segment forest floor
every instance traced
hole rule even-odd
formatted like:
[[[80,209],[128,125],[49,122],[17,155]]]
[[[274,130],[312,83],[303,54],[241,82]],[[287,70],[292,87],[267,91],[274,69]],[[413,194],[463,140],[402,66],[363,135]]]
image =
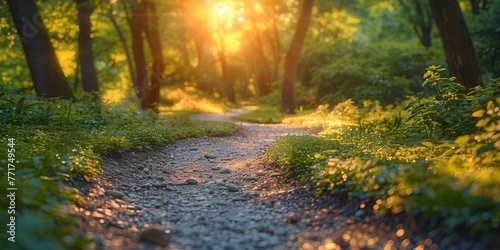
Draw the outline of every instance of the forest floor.
[[[279,137],[292,134],[314,134],[319,130],[287,125],[268,125],[234,122],[238,125],[237,131],[229,136],[185,139],[150,149],[115,154],[103,157],[102,167],[103,173],[93,182],[81,188],[80,193],[85,199],[76,209],[80,223],[80,229],[94,239],[96,249],[294,249],[440,249],[451,244],[464,249],[475,248],[475,243],[448,236],[430,238],[424,234],[411,232],[412,221],[402,215],[380,217],[372,213],[370,208],[375,204],[364,204],[359,201],[328,195],[316,197],[314,193],[282,171],[274,164],[266,162],[262,159],[267,148]],[[222,115],[194,114],[193,119],[232,121],[231,117],[248,111],[242,108]]]

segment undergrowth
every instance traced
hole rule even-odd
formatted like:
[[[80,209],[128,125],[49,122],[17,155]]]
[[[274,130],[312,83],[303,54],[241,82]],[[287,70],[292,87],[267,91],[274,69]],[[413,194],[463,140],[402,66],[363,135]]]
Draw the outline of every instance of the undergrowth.
[[[155,144],[170,142],[181,138],[223,135],[232,133],[234,125],[229,123],[193,121],[185,115],[160,116],[139,110],[136,106],[123,104],[106,105],[95,102],[92,96],[84,96],[75,101],[39,99],[29,94],[22,95],[0,88],[0,163],[3,169],[0,174],[0,190],[15,187],[15,200],[11,201],[9,196],[2,195],[0,199],[0,207],[9,208],[10,214],[6,208],[0,218],[0,223],[3,229],[0,238],[0,244],[8,249],[66,249],[81,248],[90,242],[85,236],[78,233],[75,216],[68,210],[67,204],[78,202],[83,198],[75,194],[72,187],[77,186],[79,182],[88,181],[100,173],[99,167],[101,155],[113,152],[131,150],[137,148],[147,148]],[[15,244],[8,240],[14,233],[9,233],[11,226],[5,226],[11,222],[11,216],[15,216],[13,228],[15,233]]]
[[[441,67],[428,67],[425,84],[432,83],[437,89],[436,95],[425,97],[417,95],[404,105],[383,108],[376,102],[365,102],[363,107],[358,107],[350,100],[339,104],[331,109],[327,106],[320,106],[315,113],[302,117],[285,119],[284,123],[323,127],[323,131],[317,136],[287,136],[278,140],[267,152],[268,160],[277,162],[282,168],[295,174],[300,181],[311,183],[318,193],[346,194],[350,197],[372,202],[375,214],[405,213],[411,218],[423,218],[432,226],[429,232],[431,236],[441,233],[451,233],[458,230],[467,232],[470,237],[479,237],[486,242],[494,242],[500,230],[500,97],[500,81],[494,81],[486,87],[479,87],[467,95],[459,93],[461,86],[452,79],[440,77]],[[416,220],[411,220],[413,229],[416,225]]]

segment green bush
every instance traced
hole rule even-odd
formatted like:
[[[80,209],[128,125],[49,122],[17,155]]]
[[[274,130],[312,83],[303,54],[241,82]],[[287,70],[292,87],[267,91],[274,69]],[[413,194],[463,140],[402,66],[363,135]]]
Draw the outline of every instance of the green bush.
[[[285,122],[321,126],[323,130],[320,136],[289,136],[279,139],[268,151],[268,158],[278,163],[282,168],[295,174],[300,181],[307,182],[320,193],[327,193],[345,194],[349,197],[373,202],[373,212],[381,214],[406,212],[409,218],[423,217],[430,221],[435,221],[437,226],[430,229],[430,234],[451,233],[458,229],[469,232],[470,236],[480,237],[486,242],[493,242],[500,229],[500,158],[500,99],[496,95],[498,88],[498,80],[485,87],[478,87],[472,94],[460,96],[477,109],[470,108],[465,111],[459,111],[457,105],[461,105],[462,101],[454,102],[458,97],[451,97],[458,92],[450,91],[460,88],[447,79],[438,79],[439,84],[445,85],[438,93],[442,98],[432,96],[426,100],[429,104],[424,108],[437,110],[456,109],[455,113],[443,111],[425,114],[436,123],[432,126],[440,126],[445,123],[448,116],[455,120],[455,116],[466,117],[467,121],[460,124],[466,127],[454,128],[454,140],[443,140],[437,133],[429,134],[422,133],[429,125],[412,117],[413,123],[407,124],[403,121],[409,116],[416,117],[415,113],[425,112],[412,110],[409,114],[397,108],[381,108],[377,103],[367,102],[361,109],[348,103],[339,104],[330,111],[327,106],[320,107],[317,112],[304,118],[287,118]],[[353,114],[359,117],[358,124],[351,123]]]
[[[6,167],[11,163],[13,167],[10,176],[15,178],[15,183],[17,188],[15,209],[16,221],[16,244],[9,244],[6,238],[0,238],[1,245],[13,249],[61,249],[80,248],[90,242],[76,232],[76,221],[65,205],[77,202],[81,198],[70,189],[81,182],[90,181],[99,174],[100,155],[113,152],[130,150],[140,147],[169,142],[182,138],[231,134],[235,126],[230,123],[191,121],[188,116],[179,115],[163,117],[139,110],[136,106],[123,104],[107,105],[92,101],[91,97],[84,96],[75,101],[41,99],[28,95],[21,95],[11,91],[0,89],[0,164]],[[1,171],[0,189],[5,190],[10,186],[7,182],[9,171]],[[10,198],[4,195],[0,199],[0,206],[4,208],[9,207]],[[7,214],[0,217],[0,224],[5,225],[9,223]]]

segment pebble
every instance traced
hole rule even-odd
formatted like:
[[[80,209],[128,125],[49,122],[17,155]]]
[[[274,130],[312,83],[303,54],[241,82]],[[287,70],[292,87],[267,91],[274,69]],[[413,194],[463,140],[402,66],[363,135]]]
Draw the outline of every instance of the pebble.
[[[227,189],[231,192],[238,192],[240,189],[240,187],[234,184],[229,183],[227,184],[226,185]]]
[[[299,220],[300,222],[301,217],[297,214],[295,213],[293,214],[286,219],[286,222],[291,223],[293,224],[298,222]]]
[[[152,186],[157,188],[166,187],[167,187],[167,183],[153,183]]]
[[[210,154],[205,154],[204,157],[208,159],[215,159],[218,157],[216,155]]]
[[[142,242],[146,241],[164,247],[168,247],[169,243],[167,239],[167,234],[166,234],[162,231],[156,228],[147,228],[139,234],[139,241]]]
[[[190,179],[186,179],[186,183],[190,185],[197,185],[198,183],[199,182],[195,179],[189,178]]]
[[[265,200],[263,201],[262,202],[262,203],[265,207],[270,208],[274,206],[274,202],[273,202],[269,200]]]
[[[132,157],[125,154],[119,159],[112,159],[112,166],[102,165],[111,185],[90,191],[97,195],[88,198],[98,201],[78,210],[85,216],[82,222],[91,224],[87,232],[91,236],[96,231],[102,238],[103,249],[153,249],[163,247],[170,249],[299,249],[383,249],[386,242],[395,241],[389,245],[395,248],[400,248],[403,237],[391,239],[397,229],[397,223],[390,222],[379,228],[374,222],[363,221],[367,214],[374,219],[369,209],[359,209],[359,204],[337,203],[325,208],[320,206],[333,200],[314,197],[313,192],[308,192],[300,188],[279,187],[283,180],[275,177],[286,175],[277,168],[253,160],[264,148],[262,142],[256,145],[254,135],[247,136],[244,128],[242,134],[225,137],[188,139],[160,148],[161,154],[156,154],[156,149]],[[450,239],[449,242],[457,242],[462,249],[486,249],[469,242]],[[446,243],[443,247],[433,238],[431,243],[448,250]],[[407,246],[417,247],[419,240],[410,239],[413,243]],[[217,155],[200,153],[207,149],[214,151]],[[347,230],[350,238],[345,242],[342,237]],[[261,134],[257,138],[270,137],[275,135]],[[144,170],[144,166],[150,167],[147,174]],[[137,240],[150,243],[138,244]],[[217,159],[215,163],[205,159]],[[221,145],[227,149],[219,149]],[[137,159],[146,155],[145,159]],[[239,154],[246,157],[240,159]],[[390,225],[391,229],[385,230]]]
[[[360,217],[364,216],[366,212],[364,210],[360,209],[361,210],[356,211],[354,215],[356,217]]]
[[[249,176],[251,177],[246,177],[242,179],[245,181],[256,181],[260,179],[257,177]]]
[[[113,197],[113,198],[122,199],[125,195],[124,193],[117,191],[111,190],[107,190],[106,189],[105,194],[107,194]]]
[[[271,187],[271,183],[269,182],[265,182],[263,183],[257,187],[258,190],[269,189]]]
[[[230,169],[224,168],[225,169],[221,169],[220,172],[221,173],[228,174],[232,172]]]
[[[260,170],[255,174],[258,176],[265,176],[266,174],[266,173]]]
[[[272,173],[270,176],[271,178],[281,176],[285,174],[283,173]]]

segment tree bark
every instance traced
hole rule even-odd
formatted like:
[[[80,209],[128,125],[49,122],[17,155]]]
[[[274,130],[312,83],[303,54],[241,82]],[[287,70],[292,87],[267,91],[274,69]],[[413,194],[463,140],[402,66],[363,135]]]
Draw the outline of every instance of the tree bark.
[[[133,83],[135,87],[136,83],[136,77],[134,71],[134,69],[131,56],[125,37],[114,16],[112,12],[111,11],[107,14],[110,19],[118,35],[125,53],[126,54],[126,58],[129,70],[129,73]]]
[[[476,15],[480,14],[480,11],[483,10],[487,10],[489,6],[488,5],[488,1],[486,0],[470,0],[470,1],[472,8],[472,12],[475,16]]]
[[[219,61],[221,66],[222,75],[225,85],[226,96],[231,103],[236,103],[236,100],[233,86],[232,82],[230,78],[229,71],[226,60],[225,53],[225,48],[224,41],[222,41],[220,50],[218,52]],[[220,38],[223,39],[223,37]]]
[[[15,0],[7,0],[10,12],[12,16],[19,36],[21,40],[35,90],[38,96],[47,98],[60,97],[66,99],[72,98],[73,94],[69,85],[68,81],[63,72],[56,55],[55,50],[51,42],[40,15],[39,14],[34,0],[25,0],[21,1]]]
[[[90,0],[76,0],[78,12],[79,37],[78,40],[78,54],[80,68],[82,75],[83,88],[85,92],[98,92],[99,88],[96,71],[94,64],[94,58],[92,45],[90,16],[93,11]]]
[[[150,79],[150,84],[148,87],[149,92],[146,105],[147,109],[151,109],[158,113],[158,108],[160,93],[161,82],[163,81],[163,74],[165,67],[163,59],[162,48],[159,31],[157,14],[156,7],[155,3],[149,0],[143,0],[142,3],[143,8],[147,11],[148,15],[148,21],[145,27],[145,32],[146,38],[150,48],[153,59],[152,66],[152,73]]]
[[[405,11],[408,17],[419,40],[423,46],[427,48],[431,46],[432,42],[431,39],[431,35],[433,18],[432,13],[430,9],[428,4],[424,4],[423,0],[412,0],[412,8],[408,5],[407,1],[403,0],[399,0],[399,2]]]
[[[457,1],[455,0],[429,0],[435,22],[442,40],[450,75],[456,77],[458,82],[465,86],[467,90],[482,84],[480,69],[479,64],[467,26]]]
[[[282,103],[283,111],[290,114],[296,113],[295,112],[296,103],[295,98],[295,82],[296,70],[300,54],[307,31],[309,22],[311,16],[314,0],[304,0],[300,16],[297,25],[296,31],[293,38],[289,49],[288,50],[285,61],[284,75],[284,79],[282,89]]]
[[[134,2],[131,2],[132,7],[131,16],[128,20],[131,32],[132,40],[132,49],[134,57],[135,68],[136,72],[136,77],[134,81],[134,85],[136,92],[137,96],[141,103],[141,108],[146,109],[148,108],[148,81],[146,59],[144,48],[143,34],[145,22],[145,13],[141,6]]]

